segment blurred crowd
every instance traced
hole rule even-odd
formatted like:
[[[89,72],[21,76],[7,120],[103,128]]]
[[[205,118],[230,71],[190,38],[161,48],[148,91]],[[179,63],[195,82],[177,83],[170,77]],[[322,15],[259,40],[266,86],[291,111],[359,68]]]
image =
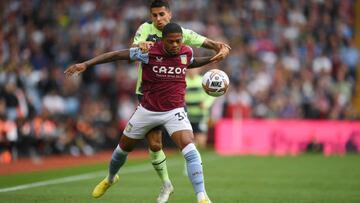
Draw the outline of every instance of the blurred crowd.
[[[90,155],[99,150],[115,146],[118,137],[137,104],[134,92],[137,75],[137,67],[134,63],[122,62],[100,65],[75,78],[65,79],[63,72],[68,65],[85,60],[104,52],[122,49],[129,47],[138,26],[149,19],[148,0],[61,0],[53,1],[31,0],[1,0],[0,8],[0,152],[10,153],[14,157],[28,154],[35,158],[44,154],[69,153],[75,156],[82,154]],[[226,71],[231,79],[231,87],[227,95],[218,99],[212,109],[212,119],[231,118],[330,119],[351,119],[351,102],[356,82],[356,68],[359,61],[359,52],[354,43],[354,1],[350,0],[184,0],[178,1],[170,1],[174,21],[207,37],[229,43],[233,49],[223,62],[214,66]],[[205,55],[210,53],[201,49],[196,49],[196,55]]]

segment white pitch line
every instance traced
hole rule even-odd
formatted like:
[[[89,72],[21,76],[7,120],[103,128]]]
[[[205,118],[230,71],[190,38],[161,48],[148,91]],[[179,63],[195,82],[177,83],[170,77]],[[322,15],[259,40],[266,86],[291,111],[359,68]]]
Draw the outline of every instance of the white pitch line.
[[[106,171],[97,171],[99,172],[86,173],[86,174],[71,176],[55,179],[46,181],[42,181],[26,184],[15,186],[14,187],[2,188],[0,189],[0,193],[7,192],[22,190],[37,187],[53,185],[65,183],[91,179],[98,177],[104,176],[106,175]],[[124,169],[120,171],[120,174],[129,174],[134,173],[143,172],[147,171],[151,169],[148,164],[146,165],[141,165],[124,168]]]
[[[16,191],[21,190],[38,187],[45,186],[60,184],[65,183],[91,179],[99,177],[104,176],[106,175],[107,171],[103,171],[93,172],[80,175],[70,176],[46,181],[42,181],[26,184],[11,187],[5,188],[0,188],[0,193]],[[139,165],[127,167],[119,171],[120,174],[129,174],[143,172],[152,170],[151,164],[141,164],[143,165]],[[182,164],[185,163],[182,161],[178,161],[174,162],[171,162],[166,165],[171,166]],[[207,157],[206,162],[216,159],[215,157],[211,157],[213,158],[208,158]]]

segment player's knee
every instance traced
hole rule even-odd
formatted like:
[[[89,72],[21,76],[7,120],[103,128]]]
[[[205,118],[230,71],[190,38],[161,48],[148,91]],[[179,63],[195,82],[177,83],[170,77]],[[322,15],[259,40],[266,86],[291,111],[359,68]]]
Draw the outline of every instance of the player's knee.
[[[194,144],[195,140],[194,142],[194,137],[189,135],[190,136],[183,136],[180,141],[180,148],[182,149],[191,144]]]
[[[150,150],[155,152],[161,150],[162,148],[162,143],[161,130],[159,129],[154,129],[150,131],[147,136],[147,140],[149,145]]]
[[[135,148],[137,141],[137,140],[129,138],[129,137],[123,135],[120,139],[119,144],[120,148],[124,151],[126,152],[130,152]]]
[[[119,143],[120,148],[124,151],[127,152],[131,152],[133,149],[134,148],[124,143]]]
[[[181,151],[182,150],[188,145],[194,143],[194,136],[192,132],[193,131],[186,130],[183,130],[175,132],[171,135],[171,137],[174,142],[178,147]]]
[[[149,147],[151,151],[156,152],[161,150],[162,148],[162,143],[160,142],[151,142],[153,143],[149,143]]]

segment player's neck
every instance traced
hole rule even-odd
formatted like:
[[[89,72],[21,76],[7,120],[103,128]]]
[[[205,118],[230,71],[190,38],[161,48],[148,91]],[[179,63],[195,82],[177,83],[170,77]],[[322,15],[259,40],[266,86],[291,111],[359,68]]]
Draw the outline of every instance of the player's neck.
[[[162,47],[162,49],[166,55],[171,56],[175,56],[178,54],[172,54],[168,52],[165,48],[163,44],[161,45]]]

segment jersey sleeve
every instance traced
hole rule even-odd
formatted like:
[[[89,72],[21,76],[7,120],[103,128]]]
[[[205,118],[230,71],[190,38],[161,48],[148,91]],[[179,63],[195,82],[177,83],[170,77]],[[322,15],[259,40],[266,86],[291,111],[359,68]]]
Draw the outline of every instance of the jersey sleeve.
[[[141,53],[143,52],[139,49],[141,48],[133,47],[135,48],[130,48],[130,59],[134,61],[139,61],[146,64],[149,62],[149,54],[147,53]]]
[[[189,65],[191,65],[194,61],[193,50],[190,46],[189,48],[191,52],[190,56],[190,60]]]
[[[201,47],[204,42],[206,39],[207,38],[191,30],[183,28],[184,45],[185,44],[193,47],[197,47],[197,48]]]
[[[141,41],[142,42],[146,41],[146,39],[150,31],[149,26],[147,26],[147,23],[143,23],[138,29],[136,32],[135,36],[134,37],[133,43],[134,45],[138,45]]]

